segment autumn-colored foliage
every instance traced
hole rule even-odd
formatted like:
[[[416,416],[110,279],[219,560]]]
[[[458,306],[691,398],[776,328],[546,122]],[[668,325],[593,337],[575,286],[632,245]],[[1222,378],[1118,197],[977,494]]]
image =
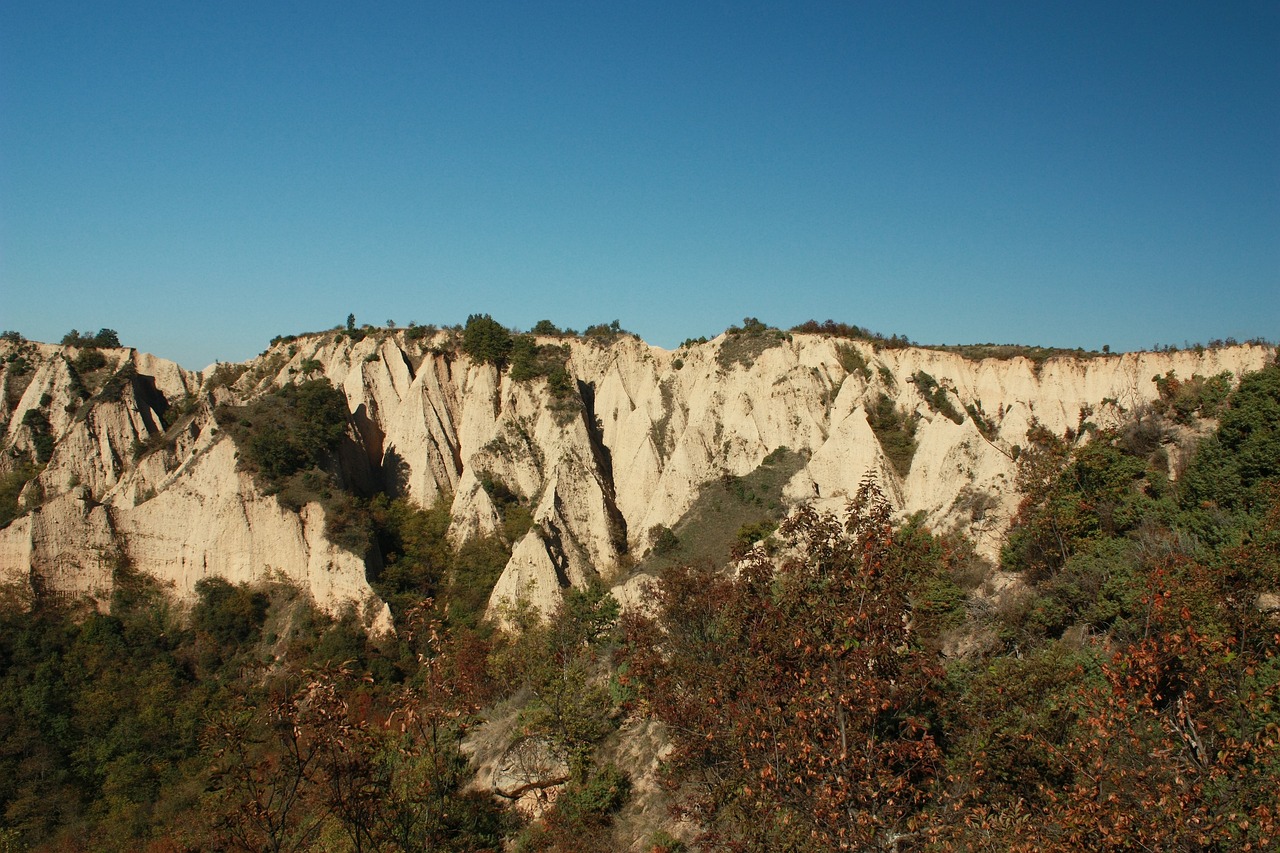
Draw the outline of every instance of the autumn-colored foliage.
[[[110,612],[0,586],[0,850],[246,850],[498,850],[580,852],[619,849],[761,851],[1259,851],[1280,849],[1280,367],[1249,376],[1215,411],[1219,424],[1191,458],[1170,465],[1167,414],[1148,410],[1136,424],[1075,439],[1033,425],[1019,460],[1022,501],[1003,555],[1003,591],[983,586],[972,547],[956,535],[931,532],[923,515],[894,521],[874,481],[865,481],[840,517],[798,507],[764,546],[745,536],[729,564],[670,565],[642,609],[624,615],[604,585],[569,591],[550,619],[515,607],[506,631],[481,620],[488,590],[510,551],[495,537],[457,549],[447,540],[447,505],[428,510],[388,499],[370,504],[384,566],[373,580],[394,605],[396,637],[366,637],[355,614],[327,617],[287,584],[202,580],[188,612],[173,607],[157,584],[119,565]],[[510,794],[479,789],[462,743],[486,708],[507,708],[512,737],[539,743],[561,766],[535,784],[548,793],[537,815],[517,817]],[[639,801],[652,786],[616,746],[636,724],[671,741],[660,771],[679,824]]]
[[[667,724],[675,746],[667,765],[684,813],[706,828],[702,843],[710,849],[775,850],[889,849],[912,832],[942,758],[933,730],[941,669],[917,644],[911,622],[911,591],[904,565],[889,557],[892,538],[888,506],[870,480],[861,487],[847,523],[809,510],[798,511],[780,531],[798,553],[777,566],[757,550],[746,556],[734,577],[689,566],[668,571],[657,588],[658,618],[631,620],[628,663],[647,709]]]

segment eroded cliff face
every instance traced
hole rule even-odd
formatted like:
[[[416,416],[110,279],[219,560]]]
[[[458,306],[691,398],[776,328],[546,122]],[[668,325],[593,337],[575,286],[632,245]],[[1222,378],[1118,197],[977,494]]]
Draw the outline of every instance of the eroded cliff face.
[[[105,350],[108,364],[86,378],[75,371],[76,350],[37,344],[0,343],[4,455],[0,475],[48,455],[22,495],[32,509],[0,531],[0,573],[56,591],[105,595],[115,567],[126,563],[171,583],[184,596],[208,574],[242,581],[277,572],[296,581],[330,609],[356,601],[371,623],[387,625],[387,613],[368,585],[364,560],[325,541],[322,507],[286,510],[236,467],[236,448],[211,417],[214,403],[243,401],[306,375],[324,374],[346,395],[351,418],[344,469],[363,488],[382,488],[425,505],[452,494],[452,536],[457,540],[497,529],[501,518],[487,487],[499,481],[531,506],[534,527],[518,542],[490,602],[523,597],[544,610],[554,607],[562,588],[599,576],[611,581],[651,547],[652,530],[677,525],[707,484],[728,475],[749,475],[777,448],[788,447],[806,460],[784,489],[784,499],[839,510],[867,472],[875,474],[901,512],[923,512],[933,528],[961,530],[987,555],[996,554],[1016,505],[1014,455],[1034,420],[1060,436],[1088,421],[1102,427],[1115,424],[1158,397],[1155,375],[1239,375],[1262,367],[1273,353],[1262,346],[1050,360],[1038,366],[1024,358],[972,361],[950,353],[914,348],[875,351],[870,345],[813,335],[767,336],[744,348],[742,339],[722,338],[669,352],[624,335],[610,343],[546,339],[566,346],[572,393],[552,394],[545,379],[513,382],[510,373],[455,353],[444,333],[411,341],[405,332],[382,331],[355,342],[341,334],[312,335],[276,344],[229,385],[227,366],[197,374],[132,350]],[[915,454],[902,473],[891,464],[867,417],[884,396],[903,417],[918,417]]]

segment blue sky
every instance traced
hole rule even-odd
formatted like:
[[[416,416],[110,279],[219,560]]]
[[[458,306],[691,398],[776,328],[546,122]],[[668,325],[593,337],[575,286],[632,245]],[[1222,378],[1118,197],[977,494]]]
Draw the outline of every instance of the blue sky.
[[[614,319],[662,347],[717,332],[749,315],[779,326],[828,317],[929,343],[1008,342],[1123,350],[1224,337],[1280,336],[1280,3],[612,3],[66,2],[10,0],[0,6],[0,327],[55,342],[69,329],[115,328],[124,342],[194,367],[255,356],[272,336],[333,327],[353,312],[360,322],[454,324],[479,311],[522,329],[543,318],[577,328]]]

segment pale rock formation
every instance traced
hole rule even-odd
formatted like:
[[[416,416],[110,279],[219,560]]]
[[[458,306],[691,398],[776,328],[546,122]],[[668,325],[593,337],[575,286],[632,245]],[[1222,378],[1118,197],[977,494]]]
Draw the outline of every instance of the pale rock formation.
[[[1026,358],[972,361],[951,353],[915,348],[875,350],[869,344],[799,334],[766,341],[754,354],[734,360],[728,336],[670,353],[625,335],[609,344],[580,339],[542,341],[568,347],[567,368],[578,390],[570,399],[554,399],[543,379],[515,383],[508,373],[456,354],[447,333],[413,341],[403,332],[374,332],[354,344],[346,334],[324,333],[278,343],[257,359],[231,388],[214,388],[214,369],[196,375],[160,359],[126,350],[108,351],[110,373],[130,364],[135,374],[112,394],[80,402],[65,348],[27,344],[32,369],[19,377],[7,362],[0,374],[5,422],[0,474],[32,457],[34,436],[22,417],[30,408],[45,413],[56,441],[51,460],[27,490],[32,501],[43,491],[44,505],[0,531],[0,572],[69,591],[99,591],[110,586],[110,561],[123,558],[190,595],[196,581],[213,573],[241,581],[276,571],[299,582],[327,607],[372,599],[362,560],[325,542],[320,506],[290,513],[236,470],[234,446],[212,423],[212,404],[245,399],[313,372],[327,377],[346,395],[353,427],[341,466],[351,485],[406,496],[425,506],[450,495],[454,541],[498,530],[503,518],[492,496],[499,486],[518,495],[532,513],[533,528],[518,541],[490,603],[524,598],[544,612],[554,609],[563,587],[610,579],[648,548],[654,525],[676,526],[706,485],[726,474],[746,475],[782,446],[807,460],[785,487],[784,499],[840,510],[868,472],[876,476],[898,512],[923,512],[930,526],[969,533],[988,557],[996,554],[1016,506],[1014,451],[1034,421],[1060,436],[1088,421],[1105,428],[1157,398],[1154,375],[1240,374],[1261,368],[1274,353],[1259,346],[1049,360],[1038,367]],[[918,416],[917,450],[905,477],[894,472],[868,423],[867,411],[883,393],[904,413]],[[920,371],[932,375],[955,410],[978,409],[992,428],[984,434],[967,414],[959,424],[933,410],[910,379]],[[166,408],[189,394],[196,402],[187,418],[165,432]],[[842,367],[843,347],[852,347],[868,365],[865,374]],[[617,591],[636,600],[643,585],[627,581]]]

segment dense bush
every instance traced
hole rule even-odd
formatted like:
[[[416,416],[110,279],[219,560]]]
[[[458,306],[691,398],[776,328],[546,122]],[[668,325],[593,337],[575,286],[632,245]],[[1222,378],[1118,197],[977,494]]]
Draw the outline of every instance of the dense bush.
[[[1210,542],[1224,544],[1235,530],[1246,529],[1260,517],[1274,501],[1275,484],[1280,478],[1280,366],[1273,364],[1264,369],[1243,377],[1238,388],[1219,413],[1219,428],[1205,441],[1179,481],[1179,498],[1187,523],[1195,533]]]
[[[269,493],[275,493],[283,487],[286,479],[310,467],[322,467],[330,462],[346,432],[348,415],[345,398],[325,377],[281,387],[243,407],[221,406],[217,413],[218,423],[235,438],[243,466],[258,476]]]
[[[621,337],[634,334],[622,328],[619,320],[615,319],[609,323],[592,324],[583,331],[583,338],[598,344],[606,345],[611,344]]]
[[[82,350],[71,363],[77,373],[82,374],[93,372],[106,366],[107,360],[103,353],[95,348]]]
[[[30,432],[36,463],[42,465],[49,461],[52,455],[55,442],[50,423],[44,413],[37,409],[29,409],[23,414],[22,423]]]
[[[508,523],[504,525],[504,535],[474,536],[456,549],[449,539],[451,495],[441,494],[430,508],[421,508],[406,500],[379,496],[372,501],[370,510],[383,568],[369,578],[373,587],[390,606],[397,620],[427,600],[432,600],[435,610],[448,625],[479,628],[494,586],[510,558],[515,528],[523,526],[521,533],[528,529],[529,514],[514,495],[504,511]]]
[[[665,556],[674,552],[680,546],[680,540],[670,528],[664,525],[655,525],[650,531],[650,536],[652,543],[652,554],[659,556]]]
[[[544,319],[537,322],[530,331],[530,334],[537,336],[550,336],[559,337],[566,333],[556,326],[552,321]]]
[[[916,387],[932,411],[942,414],[957,424],[963,423],[964,415],[952,404],[946,389],[940,385],[934,377],[923,371],[919,371],[910,378],[911,383]]]
[[[917,421],[914,416],[900,412],[889,397],[880,393],[866,412],[868,422],[889,461],[899,476],[905,476],[909,470],[917,447],[915,436]]]
[[[562,400],[574,395],[575,391],[566,363],[569,357],[568,346],[538,345],[532,335],[521,335],[514,338],[510,359],[510,375],[512,380],[522,382],[544,377],[548,379],[548,389],[555,400]]]
[[[33,609],[0,601],[0,810],[4,815],[3,844],[21,850],[185,851],[245,849],[375,849],[388,851],[496,849],[513,828],[491,799],[463,793],[470,771],[460,751],[459,727],[488,689],[484,674],[465,661],[483,660],[487,650],[411,613],[403,627],[424,639],[416,648],[392,639],[372,643],[353,621],[320,614],[296,589],[279,583],[233,584],[218,578],[201,580],[189,618],[182,619],[152,582],[122,569],[110,612],[40,600]]]
[[[754,317],[745,317],[742,327],[730,326],[726,331],[726,337],[717,351],[716,357],[721,369],[732,370],[736,364],[749,368],[759,356],[769,349],[777,346],[787,339],[786,335],[778,330],[768,326]]]
[[[707,843],[732,849],[832,850],[885,848],[925,807],[943,758],[931,724],[940,692],[942,670],[918,644],[908,626],[913,584],[907,561],[893,561],[889,508],[873,484],[863,483],[847,529],[836,519],[801,508],[781,528],[797,556],[776,563],[755,551],[731,574],[680,566],[665,573],[657,592],[655,619],[638,615],[628,620],[626,660],[647,707],[668,726],[674,744],[665,769],[685,814],[697,815]]]
[[[1206,379],[1197,374],[1185,381],[1179,380],[1173,370],[1162,376],[1153,377],[1159,396],[1160,408],[1178,423],[1189,424],[1194,417],[1209,418],[1216,417],[1223,403],[1231,391],[1233,376],[1229,371]]]
[[[1019,457],[1019,477],[1025,496],[1001,556],[1005,570],[1028,572],[1038,580],[1055,575],[1088,540],[1127,535],[1151,515],[1172,507],[1160,505],[1147,477],[1159,476],[1148,470],[1146,460],[1126,454],[1110,432],[1068,454],[1061,442],[1032,441],[1031,448]]]
[[[0,475],[0,528],[5,527],[25,512],[21,500],[21,494],[26,484],[38,474],[39,470],[33,465],[21,465],[10,471]]]

